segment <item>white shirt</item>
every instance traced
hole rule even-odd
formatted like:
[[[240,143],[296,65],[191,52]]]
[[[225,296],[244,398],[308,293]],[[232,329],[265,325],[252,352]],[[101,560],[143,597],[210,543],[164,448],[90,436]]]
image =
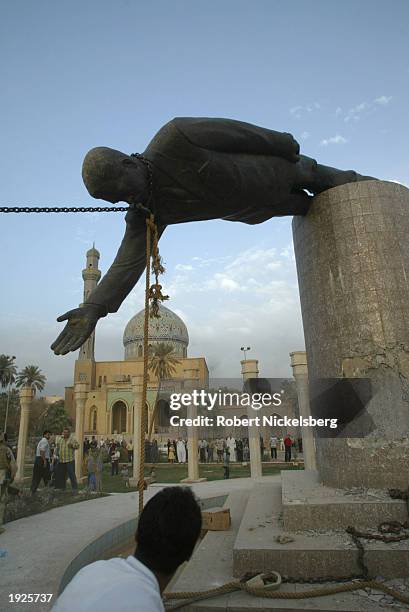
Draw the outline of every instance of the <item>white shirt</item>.
[[[275,448],[277,447],[277,443],[278,441],[277,437],[272,436],[270,439],[270,446],[271,448]]]
[[[123,612],[164,612],[164,609],[157,580],[153,573],[133,556],[130,556],[126,559],[116,557],[106,561],[97,561],[81,569],[67,586],[52,608],[52,612],[112,612],[117,609]]]
[[[39,457],[41,456],[41,451],[43,451],[46,459],[50,459],[50,450],[49,441],[44,436],[39,442],[37,446],[36,452],[36,456]]]

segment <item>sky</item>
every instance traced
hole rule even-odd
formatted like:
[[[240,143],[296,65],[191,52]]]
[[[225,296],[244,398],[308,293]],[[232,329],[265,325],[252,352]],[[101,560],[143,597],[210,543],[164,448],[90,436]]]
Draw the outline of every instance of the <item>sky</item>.
[[[0,1],[0,123],[2,142],[0,154],[0,206],[99,205],[87,193],[81,178],[82,158],[91,147],[105,145],[130,153],[143,150],[162,125],[175,116],[227,117],[294,134],[303,152],[322,163],[409,185],[409,124],[407,115],[409,87],[409,3],[405,0],[342,0],[200,0],[120,0]],[[167,268],[163,283],[172,300],[165,304],[185,319],[190,335],[189,356],[205,356],[212,376],[240,376],[241,346],[251,346],[248,357],[259,359],[261,375],[272,377],[290,376],[289,351],[304,349],[304,343],[290,218],[276,218],[256,226],[220,221],[193,223],[168,227],[159,245]],[[82,302],[82,274],[86,251],[94,242],[101,254],[100,267],[104,273],[112,262],[124,233],[123,214],[110,215],[0,215],[2,264],[0,268],[0,353],[15,355],[19,369],[31,363],[39,366],[48,378],[46,392],[60,394],[72,382],[74,355],[55,357],[49,347],[62,328],[55,318]],[[96,339],[97,360],[123,359],[122,333],[128,320],[144,306],[141,282],[116,312],[98,323]]]

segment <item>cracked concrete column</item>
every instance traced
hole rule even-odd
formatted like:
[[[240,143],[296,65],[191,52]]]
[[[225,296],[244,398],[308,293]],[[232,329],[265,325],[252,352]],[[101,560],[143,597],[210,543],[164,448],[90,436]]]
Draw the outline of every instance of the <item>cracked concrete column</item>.
[[[305,351],[296,351],[290,353],[291,363],[294,378],[296,382],[298,401],[299,413],[301,417],[306,418],[310,417],[310,404],[309,397],[308,376],[307,357]],[[314,433],[312,427],[300,427],[302,438],[304,464],[304,468],[308,470],[317,470],[316,463]]]
[[[133,421],[133,446],[134,450],[133,459],[133,476],[130,482],[133,486],[137,486],[139,479],[140,460],[141,448],[141,420],[142,402],[143,380],[142,374],[137,376],[132,376],[132,386],[134,406]]]
[[[249,440],[250,462],[250,475],[252,479],[258,479],[262,477],[262,468],[259,431],[257,426],[252,425],[248,427]],[[241,360],[241,371],[244,383],[247,380],[254,378],[258,378],[259,371],[258,368],[258,360],[253,359]],[[254,418],[258,413],[248,406],[247,413],[248,418]]]
[[[366,414],[346,426],[342,438],[317,438],[317,465],[323,484],[344,487],[359,486],[379,488],[407,488],[409,483],[409,266],[409,190],[402,185],[383,181],[365,181],[333,188],[315,197],[307,215],[293,219],[293,233],[309,373],[310,389],[314,379],[345,377],[370,378],[372,386],[372,398],[366,406]],[[361,437],[356,435],[357,426],[361,427]]]
[[[81,382],[79,383],[75,383],[74,390],[74,395],[76,411],[75,428],[75,437],[79,444],[79,448],[76,450],[75,457],[75,471],[78,483],[83,476],[82,463],[83,465],[83,452],[84,432],[84,428],[85,406],[88,394],[88,384]]]
[[[24,472],[26,449],[29,422],[30,410],[31,405],[34,393],[31,386],[22,386],[19,392],[20,402],[20,420],[16,462],[17,466],[16,476],[15,478],[16,482],[24,480]]]

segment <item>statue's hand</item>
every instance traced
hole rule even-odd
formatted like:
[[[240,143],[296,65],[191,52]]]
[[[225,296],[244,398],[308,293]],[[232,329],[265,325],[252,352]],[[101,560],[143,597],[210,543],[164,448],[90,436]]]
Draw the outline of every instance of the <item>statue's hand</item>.
[[[68,321],[64,329],[52,345],[51,348],[56,355],[64,355],[71,351],[77,350],[87,339],[93,331],[99,318],[105,314],[101,312],[101,306],[85,303],[83,306],[73,309],[58,317],[56,321],[60,322],[66,320]]]

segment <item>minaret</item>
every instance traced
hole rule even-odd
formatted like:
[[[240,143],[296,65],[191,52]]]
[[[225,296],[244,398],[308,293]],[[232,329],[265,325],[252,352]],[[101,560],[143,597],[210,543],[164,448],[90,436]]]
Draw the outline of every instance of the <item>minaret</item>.
[[[95,248],[95,244],[86,254],[86,267],[82,272],[82,277],[84,281],[84,303],[92,291],[96,286],[101,277],[101,273],[98,267],[98,262],[101,254]],[[95,331],[93,331],[91,335],[81,347],[79,353],[78,360],[94,360]]]

